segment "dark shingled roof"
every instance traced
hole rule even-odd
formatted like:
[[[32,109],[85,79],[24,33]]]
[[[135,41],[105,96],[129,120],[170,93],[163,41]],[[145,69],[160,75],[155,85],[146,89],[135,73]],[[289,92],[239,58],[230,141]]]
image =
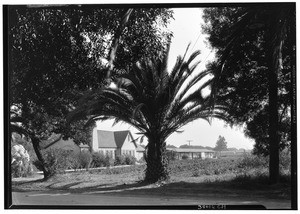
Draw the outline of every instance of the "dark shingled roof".
[[[128,130],[124,131],[117,131],[113,132],[111,131],[97,130],[98,138],[98,147],[105,148],[121,148],[123,145],[126,138],[130,133]]]

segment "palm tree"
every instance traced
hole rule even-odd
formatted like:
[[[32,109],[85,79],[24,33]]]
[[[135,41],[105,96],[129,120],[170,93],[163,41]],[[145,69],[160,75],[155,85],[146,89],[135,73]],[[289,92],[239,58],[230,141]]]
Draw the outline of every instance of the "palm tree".
[[[269,5],[266,5],[254,7],[249,7],[243,8],[243,12],[239,17],[238,21],[231,26],[231,32],[228,36],[227,44],[220,55],[220,73],[216,74],[214,91],[217,92],[218,79],[222,74],[223,69],[228,59],[234,59],[235,55],[234,55],[240,47],[241,41],[249,30],[260,31],[264,32],[265,49],[266,57],[266,64],[268,67],[269,83],[268,81],[269,101],[269,128],[270,162],[269,169],[270,183],[277,183],[279,180],[279,134],[278,97],[278,75],[282,68],[282,49],[284,42],[288,39],[293,40],[287,37],[293,37],[290,32],[294,32],[295,24],[295,4],[273,4]],[[291,46],[292,49],[296,46],[294,42]],[[291,59],[294,54],[292,50],[291,50]],[[215,92],[213,96],[216,96]]]
[[[78,119],[84,116],[91,116],[90,121],[97,120],[115,119],[116,122],[123,121],[133,126],[139,130],[142,135],[148,137],[148,143],[146,153],[146,162],[147,166],[145,176],[145,180],[151,182],[156,182],[160,180],[165,180],[169,178],[167,166],[168,162],[166,154],[166,139],[173,133],[177,131],[183,126],[199,118],[209,121],[210,117],[215,117],[224,118],[225,114],[225,109],[221,106],[212,106],[212,102],[210,96],[202,96],[202,90],[210,85],[212,79],[206,80],[203,84],[199,86],[198,82],[208,77],[209,72],[202,72],[195,74],[195,71],[199,62],[192,63],[200,52],[196,50],[186,61],[184,57],[178,57],[175,66],[169,74],[167,70],[167,66],[168,52],[163,54],[159,57],[151,59],[145,59],[135,65],[131,71],[122,75],[115,81],[116,87],[103,87],[98,91],[89,93],[83,97],[79,105],[69,117],[70,121]]]

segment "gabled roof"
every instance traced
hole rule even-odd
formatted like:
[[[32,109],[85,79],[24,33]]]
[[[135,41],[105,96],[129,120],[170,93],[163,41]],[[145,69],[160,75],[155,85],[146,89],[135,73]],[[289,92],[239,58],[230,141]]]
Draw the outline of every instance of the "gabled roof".
[[[117,131],[115,132],[114,133],[115,141],[118,148],[121,148],[123,145],[125,140],[129,133],[129,131]]]
[[[113,132],[111,131],[97,130],[98,140],[98,147],[103,148],[121,148],[123,145],[127,136],[130,135],[132,139],[133,139],[131,134],[129,130],[123,131],[115,131]],[[136,143],[134,142],[133,142],[134,144]]]
[[[117,147],[114,137],[114,132],[109,131],[97,130],[98,140],[98,147],[102,147],[117,148]]]

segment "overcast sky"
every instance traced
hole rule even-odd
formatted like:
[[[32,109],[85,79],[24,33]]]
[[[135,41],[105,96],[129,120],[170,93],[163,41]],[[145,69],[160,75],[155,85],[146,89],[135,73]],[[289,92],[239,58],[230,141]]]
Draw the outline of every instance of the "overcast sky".
[[[205,42],[205,37],[207,36],[201,34],[202,13],[200,9],[196,8],[179,8],[174,10],[174,16],[175,20],[171,22],[169,26],[171,31],[174,33],[170,50],[169,63],[170,68],[174,65],[177,55],[183,55],[188,44],[191,42],[189,54],[199,49],[201,52],[199,59],[203,62],[199,65],[198,72],[205,69],[205,65],[209,60],[213,60],[214,54],[208,47]],[[251,149],[253,148],[254,141],[245,138],[241,128],[239,129],[235,127],[232,129],[229,127],[224,127],[224,122],[215,119],[210,126],[207,121],[201,120],[197,120],[181,128],[184,132],[179,134],[175,133],[167,139],[167,144],[171,144],[179,147],[180,145],[187,144],[189,140],[191,145],[197,145],[214,147],[219,135],[224,136],[227,142],[228,147]],[[125,130],[130,129],[135,138],[139,137],[136,134],[138,131],[126,124],[118,124],[112,127],[112,121],[107,121],[98,123],[98,128],[104,130]]]

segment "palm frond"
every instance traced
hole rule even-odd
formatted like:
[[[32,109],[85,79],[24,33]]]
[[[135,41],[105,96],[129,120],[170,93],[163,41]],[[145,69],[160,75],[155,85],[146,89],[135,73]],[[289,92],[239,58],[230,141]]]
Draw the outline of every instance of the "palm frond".
[[[178,57],[174,67],[169,74],[167,70],[167,56],[161,56],[151,59],[147,58],[137,63],[128,74],[122,74],[120,78],[115,80],[117,87],[114,88],[104,87],[94,92],[88,93],[80,100],[79,105],[69,116],[70,120],[76,118],[89,117],[90,121],[112,119],[117,123],[123,121],[136,128],[146,137],[160,136],[162,143],[171,133],[175,132],[184,125],[194,120],[201,118],[208,121],[211,116],[215,115],[221,117],[222,109],[216,111],[212,108],[209,96],[204,98],[201,93],[202,89],[212,84],[210,79],[198,86],[197,84],[210,73],[204,72],[193,74],[200,62],[194,62],[200,51],[195,51],[187,60],[186,58],[188,47],[183,57]],[[190,91],[193,86],[196,91]]]

